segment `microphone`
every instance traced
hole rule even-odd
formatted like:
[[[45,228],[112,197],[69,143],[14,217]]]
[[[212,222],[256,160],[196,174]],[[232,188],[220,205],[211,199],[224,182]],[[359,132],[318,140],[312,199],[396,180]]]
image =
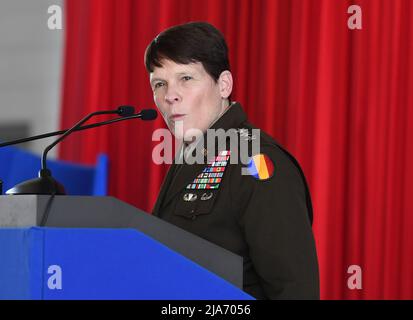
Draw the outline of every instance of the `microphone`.
[[[31,194],[40,194],[65,195],[66,193],[63,185],[54,179],[51,172],[47,167],[47,155],[49,151],[74,131],[80,130],[114,122],[117,121],[135,118],[140,118],[143,120],[152,120],[157,117],[157,113],[155,110],[151,109],[142,110],[139,114],[134,115],[135,109],[131,106],[121,106],[115,110],[101,111],[92,112],[77,123],[74,126],[67,130],[57,139],[51,144],[44,149],[41,161],[41,169],[39,172],[39,178],[32,179],[21,183],[6,192],[6,194],[12,195]],[[117,114],[123,118],[117,119],[113,119],[104,123],[93,124],[88,126],[82,127],[81,125],[95,115],[101,115],[103,114]],[[5,145],[16,144],[12,142],[11,143],[0,145],[0,147]],[[51,135],[56,135],[56,133],[51,133]]]
[[[117,111],[118,115],[122,116],[123,117],[127,117],[132,116],[135,112],[135,108],[132,106],[124,105],[126,106],[122,106],[118,107]]]
[[[157,118],[157,111],[153,109],[143,109],[140,113],[141,115],[141,119],[146,121],[147,120],[153,120]]]

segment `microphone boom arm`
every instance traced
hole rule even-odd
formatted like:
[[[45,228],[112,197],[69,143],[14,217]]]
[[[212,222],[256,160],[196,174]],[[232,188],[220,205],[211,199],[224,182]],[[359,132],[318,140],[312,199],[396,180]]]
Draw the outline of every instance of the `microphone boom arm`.
[[[109,114],[114,114],[118,112],[116,111],[97,111],[88,115],[81,120],[68,130],[51,144],[45,148],[42,155],[41,164],[41,169],[43,170],[47,169],[46,163],[47,153],[56,145],[77,128],[78,128],[84,123],[92,117],[96,115]]]
[[[47,161],[47,153],[55,146],[73,132],[76,131],[87,129],[124,120],[139,118],[143,120],[151,120],[155,119],[157,115],[156,111],[151,109],[143,110],[137,114],[134,114],[134,108],[131,106],[120,106],[117,110],[101,111],[97,111],[90,114],[85,117],[68,130],[58,131],[54,132],[8,142],[0,144],[0,147],[16,144],[61,134],[61,136],[45,148],[42,155],[41,164],[41,168],[38,178],[22,182],[6,192],[6,194],[40,194],[65,195],[64,186],[53,178],[51,172],[47,168],[46,159]],[[104,122],[96,123],[82,127],[82,124],[89,120],[93,116],[103,114],[117,114],[123,118],[112,119]]]
[[[11,141],[0,143],[0,148],[3,147],[9,146],[32,141],[46,138],[58,135],[61,135],[67,132],[70,129],[63,129],[65,130],[56,131],[38,135],[31,137],[23,138]],[[126,117],[121,118],[117,118],[102,122],[100,122],[84,126],[80,126],[80,127],[73,130],[73,132],[97,127],[117,122],[127,120],[138,118],[142,118],[140,114],[134,114],[134,115]]]

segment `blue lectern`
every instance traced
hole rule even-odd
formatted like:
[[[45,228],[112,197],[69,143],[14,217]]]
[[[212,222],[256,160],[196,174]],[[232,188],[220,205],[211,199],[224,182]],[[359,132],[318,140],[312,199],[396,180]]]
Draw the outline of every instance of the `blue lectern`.
[[[251,299],[251,297],[225,280],[165,246],[136,230],[128,229],[92,229],[46,228],[33,227],[29,228],[0,228],[0,298],[5,299],[238,299]]]
[[[240,300],[253,298],[242,291],[242,280],[243,259],[239,256],[138,209],[111,197],[59,196],[26,195],[22,196],[0,196],[0,299],[187,299],[223,299]]]

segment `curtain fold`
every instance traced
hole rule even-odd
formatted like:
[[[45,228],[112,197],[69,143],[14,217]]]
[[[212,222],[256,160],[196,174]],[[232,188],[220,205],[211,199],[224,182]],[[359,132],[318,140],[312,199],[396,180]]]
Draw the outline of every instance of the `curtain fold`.
[[[413,49],[413,24],[409,21],[413,13],[413,3],[408,0],[304,0],[212,0],[202,1],[180,0],[71,0],[65,2],[65,59],[62,98],[61,128],[69,127],[89,112],[129,104],[141,109],[155,107],[143,59],[145,48],[159,32],[175,24],[198,20],[211,22],[223,32],[229,45],[231,66],[235,79],[233,99],[242,103],[251,121],[271,135],[295,155],[302,166],[310,186],[314,209],[314,227],[321,274],[321,294],[323,299],[413,299],[413,238],[409,227],[413,225],[413,206],[411,200],[413,193],[413,151],[411,146],[413,137]],[[155,201],[168,166],[152,163],[152,151],[158,142],[151,139],[154,130],[165,126],[159,116],[156,121],[146,122],[136,120],[76,133],[60,145],[60,158],[93,164],[99,151],[107,153],[110,159],[109,194],[149,212]],[[362,30],[349,30],[347,9],[354,3],[362,8]],[[362,269],[362,290],[349,290],[347,268],[356,264]]]

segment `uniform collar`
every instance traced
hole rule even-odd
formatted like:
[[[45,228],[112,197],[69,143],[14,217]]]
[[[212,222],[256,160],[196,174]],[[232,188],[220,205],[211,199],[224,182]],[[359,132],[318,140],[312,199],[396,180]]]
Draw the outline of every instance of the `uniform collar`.
[[[241,106],[241,104],[237,102],[232,102],[227,109],[208,129],[213,129],[215,130],[220,129],[229,130],[227,129],[237,128],[244,122],[247,120],[247,117]],[[178,154],[178,159],[182,160],[186,153],[190,153],[193,152],[199,142],[199,140],[192,143],[188,147],[184,144]],[[205,131],[203,138],[204,148],[208,147],[207,146],[207,135]],[[186,147],[188,151],[184,151]],[[206,157],[206,151],[205,154]]]
[[[241,104],[237,102],[232,102],[228,109],[210,128],[211,129],[223,129],[225,130],[233,128],[238,128],[241,124],[247,120],[247,117],[241,106]]]

